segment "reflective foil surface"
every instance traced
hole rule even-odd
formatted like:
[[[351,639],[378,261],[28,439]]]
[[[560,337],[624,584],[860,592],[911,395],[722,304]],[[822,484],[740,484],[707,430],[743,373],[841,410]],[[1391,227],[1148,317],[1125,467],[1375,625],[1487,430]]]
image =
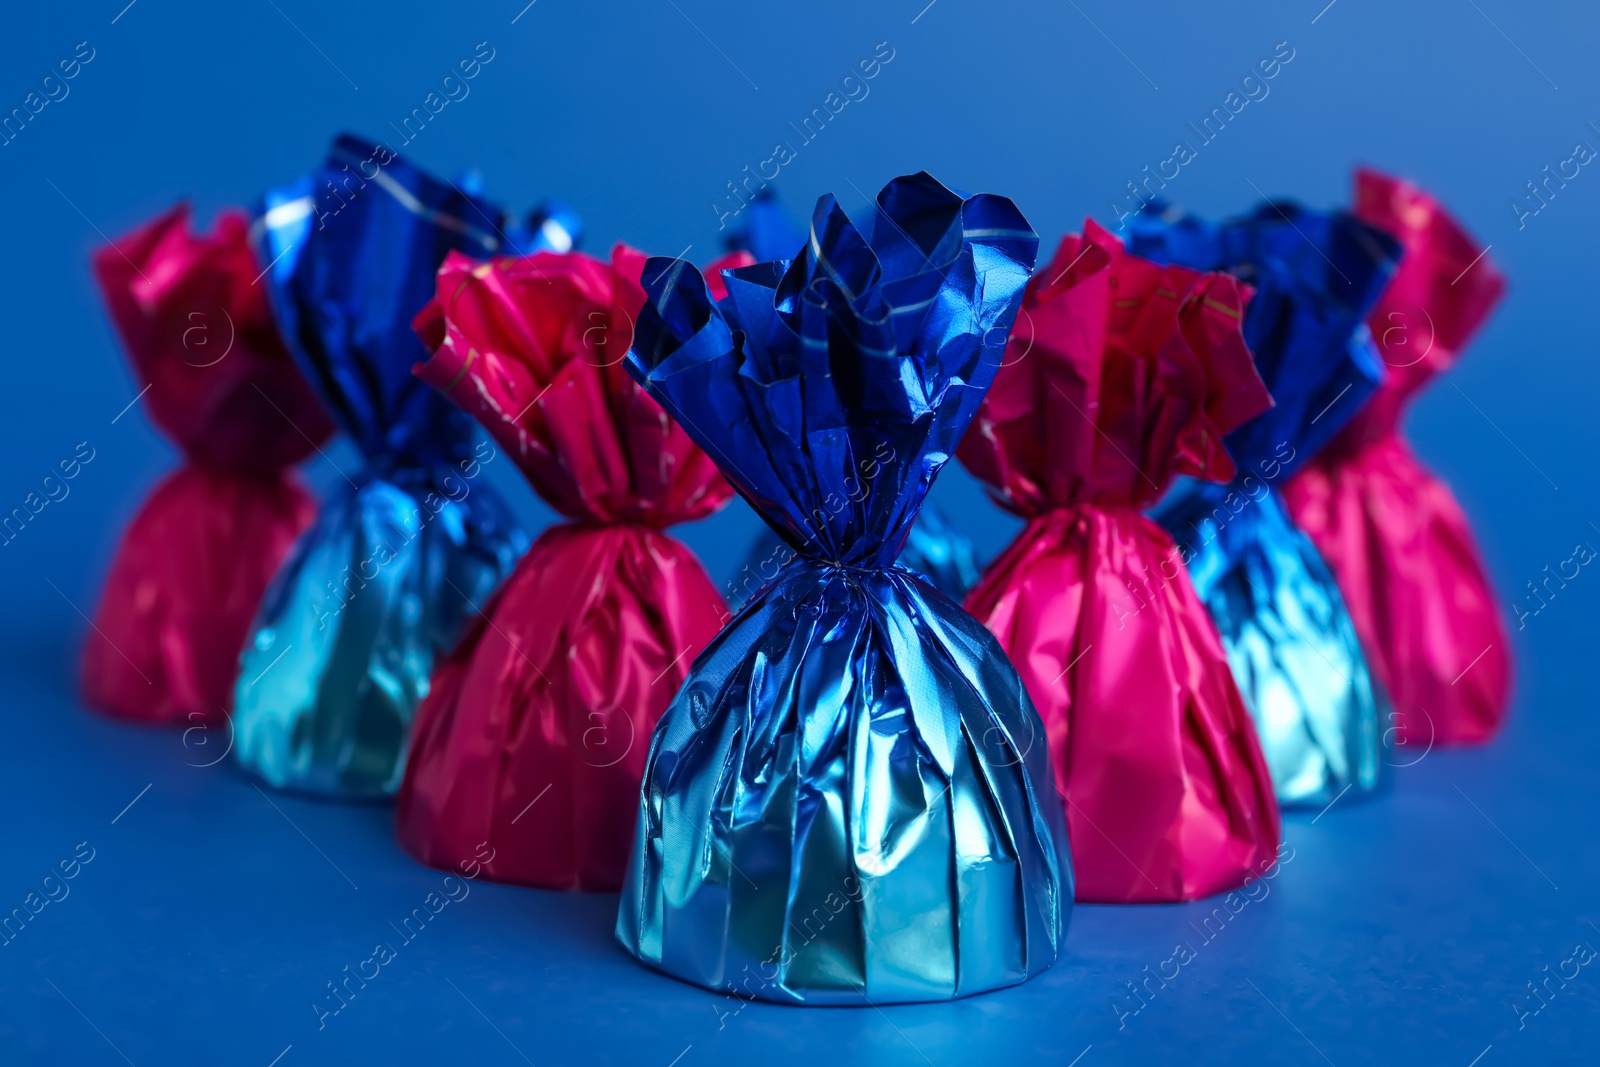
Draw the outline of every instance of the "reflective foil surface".
[[[1392,724],[1387,695],[1375,681],[1337,586],[1312,543],[1290,523],[1277,489],[1347,423],[1380,385],[1383,367],[1363,321],[1393,272],[1401,250],[1392,237],[1344,212],[1316,212],[1291,203],[1267,203],[1246,216],[1216,225],[1158,204],[1149,204],[1131,220],[1128,248],[1144,257],[1198,269],[1227,271],[1256,289],[1244,315],[1243,334],[1275,406],[1228,434],[1225,443],[1239,473],[1227,487],[1195,481],[1180,484],[1154,513],[1175,538],[1200,595],[1216,623],[1242,693],[1253,715],[1280,803],[1322,806],[1343,795],[1358,798],[1386,781],[1383,742]]]
[[[966,607],[993,631],[1014,662],[1043,718],[1070,831],[1079,900],[1116,903],[1184,900],[1237,888],[1272,860],[1279,840],[1279,814],[1256,734],[1217,635],[1168,533],[1141,513],[1182,473],[1226,482],[1236,474],[1222,436],[1270,404],[1239,330],[1248,291],[1230,277],[1152,263],[1126,253],[1116,238],[1090,221],[1083,237],[1068,236],[1030,284],[1004,365],[959,456],[970,471],[993,488],[997,501],[1030,521],[968,596]]]
[[[528,542],[480,474],[496,453],[488,444],[473,445],[473,422],[410,373],[427,352],[410,328],[411,318],[432,296],[434,271],[452,249],[486,256],[499,248],[499,210],[411,167],[384,146],[341,137],[323,169],[267,196],[256,229],[275,310],[292,351],[364,458],[362,469],[345,473],[319,519],[296,543],[263,603],[242,657],[235,689],[235,755],[243,767],[274,786],[348,797],[382,797],[398,788],[416,706],[427,693],[435,657],[453,646],[483,601],[509,572]]]
[[[722,469],[729,481],[801,555],[703,651],[653,735],[616,933],[640,960],[683,979],[743,997],[813,1004],[855,1004],[946,999],[1017,983],[1051,965],[1060,950],[1072,896],[1071,864],[1039,721],[1016,673],[990,635],[953,602],[894,563],[932,480],[969,424],[995,372],[1036,248],[1036,238],[1010,201],[984,195],[964,200],[924,174],[895,180],[881,192],[870,237],[856,230],[830,196],[820,200],[799,258],[724,272],[729,294],[715,305],[697,273],[664,258],[650,261],[630,368]]]
[[[1357,174],[1355,215],[1395,236],[1405,249],[1400,267],[1368,319],[1386,370],[1384,385],[1334,442],[1287,484],[1284,495],[1296,523],[1310,535],[1335,574],[1376,673],[1394,699],[1396,742],[1424,749],[1434,744],[1472,744],[1490,739],[1503,721],[1510,693],[1511,652],[1500,607],[1467,520],[1448,487],[1423,467],[1401,433],[1400,420],[1411,397],[1437,374],[1449,367],[1504,294],[1505,281],[1481,246],[1433,197],[1409,183],[1368,170]]]
[[[238,657],[265,589],[294,540],[312,520],[317,506],[290,469],[333,431],[326,413],[284,347],[262,287],[251,284],[260,272],[248,241],[248,220],[241,212],[225,211],[209,236],[190,233],[188,206],[181,205],[94,254],[94,274],[135,371],[136,403],[184,452],[184,466],[161,482],[141,507],[120,540],[83,654],[82,685],[87,703],[105,713],[142,722],[204,725],[227,716]],[[86,440],[57,468],[64,486],[95,458],[96,449]]]

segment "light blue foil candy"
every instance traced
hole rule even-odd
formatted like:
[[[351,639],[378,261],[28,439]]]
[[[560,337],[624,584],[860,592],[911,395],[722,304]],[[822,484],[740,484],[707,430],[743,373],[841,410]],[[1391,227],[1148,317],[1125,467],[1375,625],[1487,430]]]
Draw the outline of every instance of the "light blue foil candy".
[[[266,595],[242,657],[233,717],[236,757],[243,768],[276,787],[354,798],[387,796],[399,787],[415,710],[426,695],[435,657],[448,650],[529,543],[482,475],[494,454],[486,443],[475,446],[473,421],[410,373],[427,353],[411,328],[411,319],[433,296],[435,271],[451,249],[485,257],[500,248],[506,222],[499,209],[405,163],[383,147],[342,136],[323,169],[266,197],[256,232],[274,308],[291,350],[363,457],[364,466],[337,483],[316,522],[297,540]]]
[[[1310,539],[1293,526],[1278,492],[1285,480],[1331,439],[1371,396],[1382,379],[1382,366],[1363,321],[1399,261],[1399,247],[1391,237],[1343,212],[1315,212],[1291,203],[1268,203],[1246,217],[1215,225],[1154,203],[1130,220],[1127,248],[1158,262],[1231,273],[1256,287],[1242,329],[1275,407],[1229,434],[1225,442],[1239,473],[1230,485],[1182,482],[1154,512],[1183,550],[1197,591],[1216,623],[1236,679],[1255,722],[1278,799],[1283,806],[1323,806],[1347,793],[1356,799],[1386,784],[1391,703],[1370,668],[1334,578]]]
[[[817,204],[810,241],[796,259],[725,272],[729,296],[714,305],[698,272],[672,260],[652,259],[643,272],[649,299],[639,318],[629,369],[712,457],[743,496],[800,553],[705,649],[651,739],[634,848],[619,906],[617,937],[639,960],[688,981],[751,998],[810,1004],[858,1004],[947,999],[1019,983],[1049,966],[1059,954],[1074,893],[1064,823],[1040,721],[1015,670],[991,635],[956,603],[895,563],[929,487],[973,417],[997,370],[1038,240],[1011,202],[987,195],[964,199],[924,174],[895,180],[880,193],[871,238],[862,237],[829,195]]]
[[[1323,807],[1347,790],[1355,798],[1379,789],[1388,780],[1389,699],[1371,671],[1334,578],[1310,539],[1292,525],[1279,493],[1265,489],[1253,500],[1240,489],[1191,483],[1169,497],[1155,515],[1189,548],[1189,575],[1218,628],[1234,677],[1252,714],[1280,804]]]

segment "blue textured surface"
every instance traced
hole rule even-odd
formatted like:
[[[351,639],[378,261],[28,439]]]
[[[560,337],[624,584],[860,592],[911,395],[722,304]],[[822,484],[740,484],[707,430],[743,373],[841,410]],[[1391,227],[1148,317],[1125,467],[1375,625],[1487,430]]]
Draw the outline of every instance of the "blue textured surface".
[[[487,38],[497,56],[404,152],[440,174],[473,163],[508,208],[560,195],[584,217],[594,250],[621,238],[656,253],[710,257],[721,242],[709,202],[771,150],[882,39],[896,58],[780,172],[789,204],[837,188],[853,212],[889,177],[924,167],[965,188],[1011,195],[1049,243],[1159,162],[1282,39],[1297,55],[1161,192],[1214,218],[1267,194],[1328,206],[1348,200],[1350,164],[1365,161],[1421,180],[1462,216],[1512,278],[1512,293],[1458,368],[1418,403],[1409,434],[1474,517],[1496,584],[1508,599],[1597,535],[1600,371],[1591,321],[1600,182],[1586,167],[1520,229],[1506,202],[1583,140],[1600,147],[1594,15],[1578,3],[1381,5],[1327,0],[1162,12],[1092,0],[1071,5],[825,2],[805,21],[788,9],[638,0],[615,12],[548,1],[458,5],[276,5],[361,87],[355,91],[272,6],[145,0],[111,3],[8,11],[0,45],[0,106],[11,109],[86,37],[96,57],[0,154],[0,189],[12,207],[0,277],[9,384],[0,401],[0,508],[13,508],[86,438],[98,457],[0,553],[1,893],[9,911],[84,840],[96,857],[0,954],[0,1063],[97,1064],[157,1064],[523,1064],[570,1064],[925,1064],[1304,1063],[1354,1064],[1591,1063],[1600,1029],[1600,972],[1587,965],[1521,1031],[1510,1005],[1585,940],[1599,949],[1600,727],[1592,703],[1600,582],[1585,569],[1517,632],[1517,700],[1503,738],[1486,751],[1427,754],[1375,802],[1285,820],[1294,855],[1263,900],[1249,904],[1121,1031],[1110,1003],[1194,933],[1210,906],[1076,909],[1061,962],[1025,987],[948,1004],[860,1010],[739,1005],[640,968],[614,943],[615,900],[480,885],[444,910],[320,1033],[310,1004],[441,885],[443,875],[413,865],[390,839],[388,809],[263,796],[227,767],[194,768],[220,752],[90,717],[73,695],[73,660],[91,610],[119,530],[174,457],[139,413],[128,375],[86,270],[89,248],[191,193],[201,218],[305,171],[340,128],[383,134]],[[954,466],[932,496],[991,555],[1017,528]],[[757,532],[749,511],[734,508],[684,533],[722,582]],[[548,517],[509,467],[489,473],[531,529]],[[688,16],[761,87],[755,91],[683,17]],[[1085,14],[1160,87],[1157,91],[1084,18]],[[318,460],[307,472],[323,486],[338,477]]]

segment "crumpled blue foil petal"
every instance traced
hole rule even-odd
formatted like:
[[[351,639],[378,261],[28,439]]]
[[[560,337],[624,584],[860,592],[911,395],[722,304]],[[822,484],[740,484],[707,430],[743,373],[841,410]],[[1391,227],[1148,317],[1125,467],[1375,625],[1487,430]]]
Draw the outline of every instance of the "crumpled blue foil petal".
[[[959,604],[977,581],[982,571],[974,543],[932,504],[925,504],[917,515],[897,561],[898,565],[913,572]],[[742,570],[733,578],[726,590],[730,611],[737,612],[797,555],[769,528],[763,526]]]
[[[1343,212],[1317,212],[1287,203],[1268,203],[1242,218],[1215,225],[1158,204],[1149,204],[1129,223],[1128,249],[1158,262],[1231,273],[1255,287],[1242,331],[1276,406],[1229,434],[1225,443],[1240,472],[1231,485],[1181,482],[1153,514],[1175,537],[1198,591],[1217,625],[1238,684],[1254,719],[1281,805],[1325,805],[1348,790],[1357,797],[1385,784],[1390,702],[1369,666],[1334,578],[1312,543],[1291,524],[1277,489],[1340,430],[1382,382],[1382,364],[1363,321],[1399,262],[1400,247],[1391,237]]]
[[[1074,892],[1065,829],[1039,716],[996,640],[958,605],[895,563],[929,487],[992,383],[1038,242],[1010,201],[984,195],[964,200],[924,174],[893,181],[880,195],[870,237],[852,226],[831,196],[818,202],[810,241],[796,259],[725,272],[729,296],[714,305],[699,274],[665,258],[651,260],[629,369],[712,457],[749,503],[801,553],[704,650],[652,737],[632,858],[620,902],[617,937],[642,962],[736,998],[851,1005],[952,998],[1025,981],[1057,958]]]
[[[974,544],[938,508],[925,504],[917,514],[897,563],[919,574],[951,599],[961,602],[982,573]],[[805,234],[794,226],[772,189],[758,190],[738,216],[739,223],[725,238],[727,251],[748,251],[759,263],[786,259],[805,243]],[[737,612],[794,557],[794,551],[766,527],[752,547],[745,567],[735,576],[727,590],[730,610]]]
[[[341,136],[323,169],[266,196],[256,230],[276,315],[293,354],[364,458],[362,470],[346,473],[317,520],[297,541],[266,595],[241,658],[233,718],[236,758],[246,770],[277,787],[350,797],[386,796],[399,787],[415,708],[426,694],[435,656],[447,651],[529,542],[482,476],[490,447],[474,449],[475,423],[410,372],[428,354],[411,329],[411,318],[433,296],[434,272],[450,249],[485,256],[498,250],[505,218],[495,206],[411,167],[384,147]]]

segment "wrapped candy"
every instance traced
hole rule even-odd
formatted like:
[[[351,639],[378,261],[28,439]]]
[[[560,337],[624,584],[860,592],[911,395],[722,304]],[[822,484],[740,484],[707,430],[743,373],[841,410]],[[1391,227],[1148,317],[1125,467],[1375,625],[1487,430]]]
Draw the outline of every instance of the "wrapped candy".
[[[897,562],[921,574],[949,598],[960,601],[977,581],[981,569],[973,542],[931,503],[924,503],[913,524]],[[805,243],[805,235],[795,228],[770,189],[759,190],[741,213],[742,224],[725,240],[729,250],[746,249],[758,262],[783,260]],[[728,584],[730,610],[738,610],[794,558],[795,552],[773,531],[764,525],[741,570]]]
[[[617,934],[639,960],[688,981],[751,998],[814,1004],[855,1004],[947,999],[1018,983],[1051,965],[1060,950],[1072,897],[1071,864],[1039,721],[1014,669],[977,620],[894,560],[934,477],[962,436],[997,368],[1038,241],[1010,201],[986,195],[963,199],[924,174],[894,180],[878,196],[870,237],[857,231],[830,196],[820,199],[798,258],[726,272],[728,296],[714,303],[697,273],[669,260],[652,259],[629,367],[799,555],[703,651],[652,737]]]
[[[692,552],[664,532],[669,525],[704,518],[725,504],[732,491],[709,459],[621,366],[644,295],[639,280],[645,257],[619,246],[609,264],[579,253],[499,260],[482,267],[453,254],[439,271],[436,300],[418,317],[418,329],[435,353],[416,373],[480,421],[551,506],[569,520],[542,534],[461,644],[439,667],[422,708],[397,810],[399,839],[422,862],[450,868],[486,842],[494,854],[482,871],[490,879],[558,889],[616,890],[623,881],[649,735],[696,656],[722,625],[726,605]]]
[[[238,655],[264,590],[295,537],[313,520],[316,504],[290,470],[333,430],[318,401],[294,365],[276,329],[248,240],[248,220],[241,212],[224,212],[209,237],[190,233],[188,205],[180,205],[133,233],[96,251],[92,261],[97,281],[143,388],[139,395],[152,420],[184,450],[185,465],[158,485],[128,527],[115,557],[82,658],[82,685],[89,705],[115,716],[150,723],[208,723],[223,719],[230,707]]]
[[[1222,437],[1271,403],[1239,331],[1248,290],[1228,276],[1157,265],[1124,252],[1117,239],[1090,221],[1083,237],[1068,236],[1030,284],[1001,372],[958,456],[1027,526],[968,596],[967,608],[992,629],[1017,665],[1049,733],[1044,740],[1064,796],[1080,902],[1181,901],[1235,888],[1272,861],[1279,838],[1279,814],[1255,732],[1218,639],[1168,533],[1142,513],[1180,472],[1224,482],[1235,476]]]
[[[1335,574],[1375,670],[1394,700],[1396,742],[1422,746],[1478,743],[1490,739],[1504,718],[1510,686],[1510,650],[1500,610],[1466,519],[1449,489],[1423,467],[1399,431],[1405,405],[1424,384],[1449,367],[1504,293],[1505,280],[1479,246],[1434,198],[1409,183],[1371,171],[1357,173],[1355,216],[1397,237],[1405,252],[1398,270],[1368,319],[1387,368],[1383,387],[1330,445],[1285,486],[1285,496],[1295,522],[1310,535]]]
[[[1291,524],[1278,488],[1348,422],[1382,380],[1382,365],[1363,320],[1392,273],[1400,249],[1391,237],[1343,212],[1315,212],[1293,204],[1267,203],[1248,216],[1216,226],[1157,204],[1146,205],[1130,224],[1127,251],[1162,263],[1227,272],[1255,288],[1244,318],[1243,335],[1275,406],[1231,432],[1224,443],[1238,470],[1229,484],[1185,480],[1164,500],[1153,516],[1174,535],[1199,595],[1217,625],[1237,682],[1254,719],[1280,804],[1324,806],[1348,792],[1358,798],[1386,782],[1385,743],[1391,723],[1387,695],[1375,681],[1338,587],[1312,542]]]
[[[452,249],[487,256],[499,248],[499,209],[405,163],[386,147],[341,137],[324,168],[294,184],[267,194],[260,225],[265,278],[291,349],[362,456],[364,466],[340,483],[317,521],[297,542],[264,600],[242,658],[236,686],[235,753],[243,767],[274,786],[351,797],[385,797],[399,786],[415,708],[426,694],[435,657],[451,649],[482,602],[509,572],[528,542],[481,474],[494,449],[474,442],[473,421],[411,374],[412,365],[428,355],[409,323],[432,296],[434,271]]]

